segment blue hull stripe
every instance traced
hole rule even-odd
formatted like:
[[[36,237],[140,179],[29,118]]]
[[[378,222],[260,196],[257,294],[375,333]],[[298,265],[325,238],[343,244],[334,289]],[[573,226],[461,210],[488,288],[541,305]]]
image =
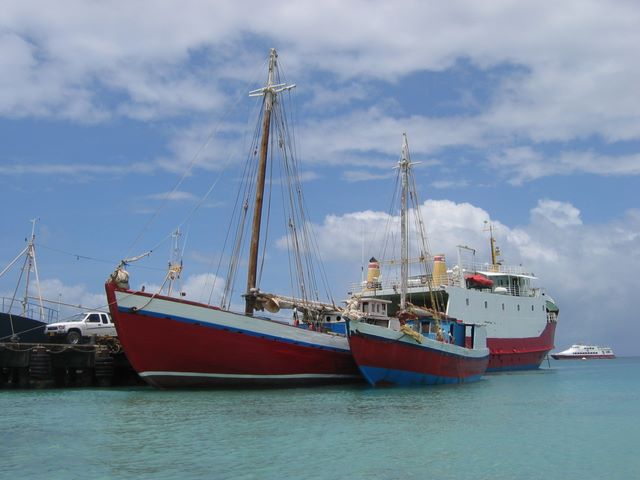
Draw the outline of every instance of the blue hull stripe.
[[[422,374],[415,372],[374,367],[364,366],[359,366],[363,375],[371,385],[381,385],[390,384],[402,386],[451,384],[468,383],[477,381],[481,379],[481,375],[470,376],[463,378]]]
[[[118,311],[123,313],[135,315],[143,315],[149,317],[168,319],[178,322],[189,324],[197,325],[218,330],[225,330],[234,333],[238,333],[265,339],[277,341],[303,347],[336,352],[350,354],[350,350],[304,342],[294,340],[277,336],[259,333],[253,331],[195,320],[189,318],[143,310],[139,310],[132,314],[131,308],[118,306]],[[286,328],[298,328],[293,326],[289,326]]]

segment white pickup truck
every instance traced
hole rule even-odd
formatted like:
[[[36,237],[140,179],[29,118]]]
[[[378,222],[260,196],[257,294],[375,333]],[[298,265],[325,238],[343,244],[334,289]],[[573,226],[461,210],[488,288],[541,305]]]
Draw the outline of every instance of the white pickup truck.
[[[115,326],[109,314],[101,312],[85,312],[87,313],[78,314],[63,322],[59,322],[46,325],[45,332],[49,337],[53,337],[57,340],[63,340],[67,343],[72,344],[77,344],[81,342],[84,337],[89,337],[93,335],[100,336],[117,336]]]

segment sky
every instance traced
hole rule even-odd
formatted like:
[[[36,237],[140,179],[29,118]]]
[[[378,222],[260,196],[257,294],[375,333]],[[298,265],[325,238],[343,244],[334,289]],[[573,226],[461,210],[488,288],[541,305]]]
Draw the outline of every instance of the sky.
[[[103,284],[120,260],[154,249],[150,257],[131,267],[132,285],[160,286],[171,254],[170,232],[181,225],[184,254],[183,289],[195,300],[215,273],[237,182],[256,102],[247,93],[264,85],[269,48],[276,48],[287,81],[295,84],[295,137],[308,210],[333,296],[340,301],[360,278],[363,260],[377,253],[372,241],[387,216],[395,166],[399,158],[403,132],[407,134],[425,221],[432,253],[444,253],[451,268],[458,244],[476,248],[478,261],[489,261],[489,242],[484,221],[492,223],[505,263],[525,266],[561,308],[555,343],[559,350],[579,341],[612,346],[618,355],[640,355],[636,276],[640,268],[640,62],[640,4],[634,1],[344,1],[249,2],[149,1],[123,2],[6,0],[0,12],[0,192],[4,224],[0,232],[0,265],[3,269],[24,247],[35,218],[37,262],[43,295],[82,307],[104,306]],[[286,257],[277,229],[269,239],[265,279],[276,288],[286,284],[279,259]],[[12,296],[20,270],[13,268],[0,279],[0,294]]]

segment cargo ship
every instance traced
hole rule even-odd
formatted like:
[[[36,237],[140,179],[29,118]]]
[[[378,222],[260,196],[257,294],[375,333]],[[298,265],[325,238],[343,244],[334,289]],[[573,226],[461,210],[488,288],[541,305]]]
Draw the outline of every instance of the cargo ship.
[[[587,345],[580,343],[571,346],[570,348],[555,354],[550,355],[556,360],[589,359],[614,359],[615,357],[613,350],[609,347]]]
[[[446,315],[471,324],[486,325],[487,345],[490,350],[488,372],[538,369],[547,354],[554,348],[554,339],[559,310],[554,300],[536,285],[537,277],[522,267],[505,265],[499,259],[500,252],[496,245],[491,225],[487,223],[487,229],[490,233],[491,263],[475,263],[475,250],[459,246],[457,263],[448,269],[444,255],[433,255],[431,271],[409,278],[407,288],[408,301],[417,306],[444,311]],[[393,276],[393,265],[397,265],[397,261],[381,262],[372,257],[369,262],[366,281],[353,286],[353,292],[364,299],[368,297],[386,299],[398,304],[400,281]],[[390,264],[388,273],[383,271],[385,263]],[[389,315],[395,314],[391,306]]]

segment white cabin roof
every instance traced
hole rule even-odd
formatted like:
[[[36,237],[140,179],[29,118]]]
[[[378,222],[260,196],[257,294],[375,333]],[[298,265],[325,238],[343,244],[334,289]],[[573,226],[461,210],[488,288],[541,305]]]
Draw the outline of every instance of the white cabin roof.
[[[488,277],[509,276],[516,277],[532,279],[536,279],[539,278],[530,274],[520,274],[500,272],[490,271],[480,271],[480,270],[476,272],[478,273]]]

